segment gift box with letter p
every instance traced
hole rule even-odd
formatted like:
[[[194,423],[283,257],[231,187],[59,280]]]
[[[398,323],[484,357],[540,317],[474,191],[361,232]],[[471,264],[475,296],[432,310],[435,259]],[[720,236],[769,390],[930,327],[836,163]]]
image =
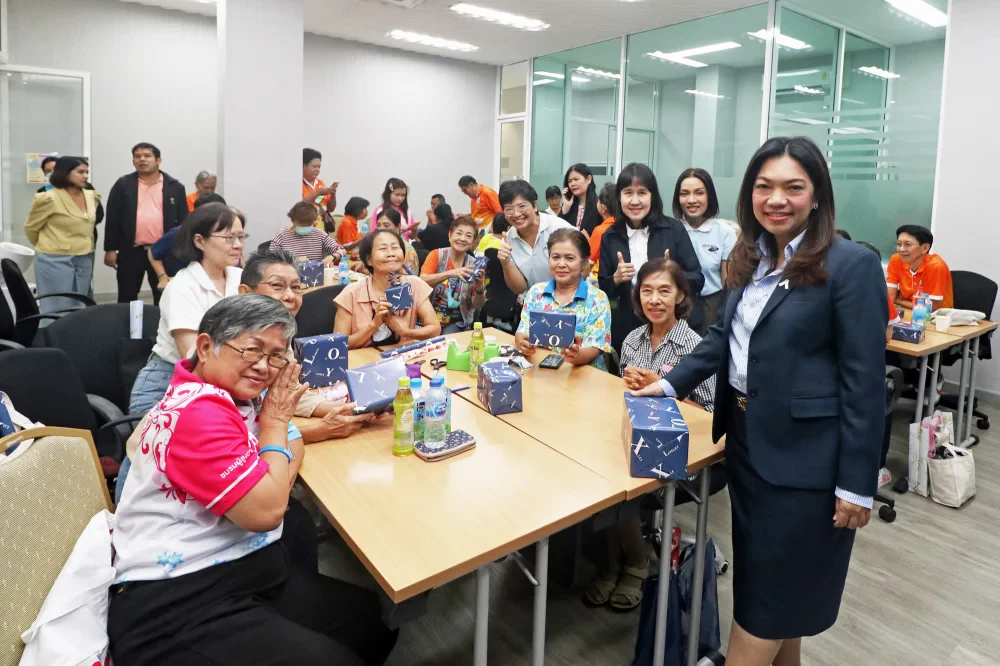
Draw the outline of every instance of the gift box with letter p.
[[[324,265],[322,261],[301,261],[296,265],[299,276],[301,282],[308,287],[314,287],[324,285]]]
[[[334,333],[330,334],[299,338],[295,340],[296,356],[301,364],[301,372],[300,381],[309,383],[311,387],[329,386],[337,382],[345,380],[348,363],[348,336]]]
[[[630,475],[635,478],[686,479],[689,442],[689,430],[674,398],[640,398],[625,392],[622,423],[623,443],[627,458]]]
[[[410,284],[403,283],[389,288],[385,292],[386,298],[390,305],[391,312],[397,312],[409,309],[413,307],[413,292]]]
[[[406,363],[404,357],[398,356],[390,359],[352,369],[348,369],[346,373],[346,380],[351,399],[357,406],[357,411],[377,413],[391,407],[397,391],[399,378],[407,376]]]
[[[529,311],[529,339],[531,344],[541,346],[556,348],[567,348],[572,346],[575,336],[577,316],[573,313],[538,311]]]
[[[523,407],[521,377],[520,373],[510,367],[505,359],[498,359],[479,365],[477,380],[478,398],[491,414],[495,416],[510,413],[521,412]]]
[[[924,326],[915,325],[910,322],[898,322],[893,324],[892,339],[915,344],[918,344],[924,340],[925,330]]]

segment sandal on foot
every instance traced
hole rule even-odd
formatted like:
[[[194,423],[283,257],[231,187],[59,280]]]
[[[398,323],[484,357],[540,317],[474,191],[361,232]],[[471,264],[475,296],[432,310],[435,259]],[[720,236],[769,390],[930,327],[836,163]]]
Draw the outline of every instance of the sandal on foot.
[[[609,600],[612,592],[615,588],[620,574],[613,572],[603,572],[594,577],[586,589],[583,596],[583,602],[590,607],[598,607],[606,604]]]
[[[608,601],[609,607],[616,611],[627,612],[632,610],[639,606],[642,600],[642,587],[648,572],[648,567],[643,568],[626,566],[617,584],[611,594]]]

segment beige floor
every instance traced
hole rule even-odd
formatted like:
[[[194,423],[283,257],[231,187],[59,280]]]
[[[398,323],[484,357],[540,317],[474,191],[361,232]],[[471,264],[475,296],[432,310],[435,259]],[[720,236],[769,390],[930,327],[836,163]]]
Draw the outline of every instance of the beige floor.
[[[991,409],[995,430],[980,432],[984,442],[976,448],[978,496],[958,512],[912,494],[898,497],[896,522],[890,525],[875,519],[858,536],[839,621],[829,632],[803,642],[804,665],[980,666],[1000,663],[1000,448],[1000,411]],[[603,609],[592,610],[580,604],[580,590],[566,591],[550,586],[546,664],[570,666],[627,666],[632,660],[638,612],[622,615]],[[404,627],[389,665],[462,665],[471,663],[475,584],[472,576],[466,576],[431,593],[428,614]],[[493,565],[488,653],[492,664],[530,664],[532,589],[514,563],[510,560]],[[323,572],[373,585],[363,567],[342,541],[336,538],[322,546]],[[709,531],[729,553],[730,505],[725,490],[712,499]],[[906,470],[905,443],[902,436],[914,403],[905,401],[899,409],[889,466],[896,476]],[[732,605],[731,574],[719,578],[719,597],[724,646],[727,639]],[[694,506],[680,507],[678,520],[685,532],[694,533]]]

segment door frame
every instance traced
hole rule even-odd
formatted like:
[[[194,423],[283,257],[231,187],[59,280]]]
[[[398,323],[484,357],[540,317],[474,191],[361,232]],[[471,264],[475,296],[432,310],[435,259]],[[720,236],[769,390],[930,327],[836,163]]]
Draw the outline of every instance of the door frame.
[[[85,72],[10,64],[0,64],[0,77],[4,79],[3,86],[7,86],[3,74],[10,73],[33,74],[55,76],[80,79],[82,83],[83,127],[83,157],[87,157],[92,170],[94,165],[91,153],[91,134],[92,130],[91,117],[91,77],[89,72]],[[0,100],[0,123],[9,123],[9,113],[8,98],[5,94]],[[3,199],[3,188],[0,186],[0,242],[5,240],[3,219],[6,211],[5,203]],[[0,164],[4,159],[4,147],[0,141]],[[0,134],[9,134],[9,130]]]

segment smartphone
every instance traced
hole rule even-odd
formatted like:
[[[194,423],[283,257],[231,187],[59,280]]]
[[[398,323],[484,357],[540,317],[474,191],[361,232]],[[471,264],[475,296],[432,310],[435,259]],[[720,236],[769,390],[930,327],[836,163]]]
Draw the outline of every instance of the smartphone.
[[[476,443],[475,437],[463,430],[454,430],[447,436],[443,446],[435,448],[430,448],[424,443],[415,444],[414,451],[417,456],[428,462],[435,461],[450,457],[456,455],[474,447]]]
[[[564,358],[559,354],[548,354],[539,364],[539,368],[552,369],[558,369],[564,361]]]

